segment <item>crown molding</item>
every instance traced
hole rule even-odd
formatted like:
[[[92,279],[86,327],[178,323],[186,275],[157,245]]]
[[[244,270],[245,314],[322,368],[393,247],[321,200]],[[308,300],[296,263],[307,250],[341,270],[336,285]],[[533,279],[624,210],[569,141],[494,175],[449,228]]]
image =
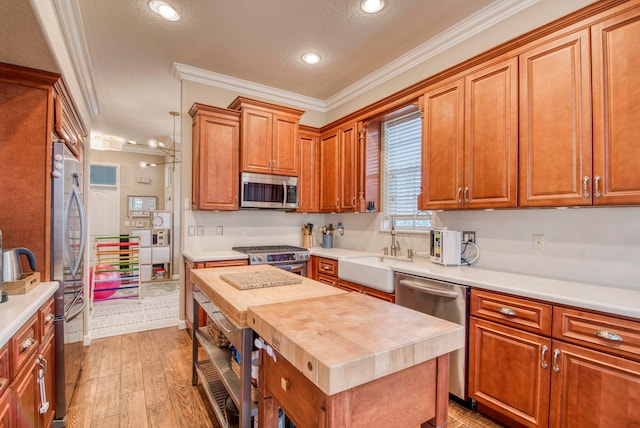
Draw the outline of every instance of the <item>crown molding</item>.
[[[93,74],[80,11],[77,0],[63,0],[54,2],[55,9],[69,54],[72,62],[76,77],[89,112],[92,116],[96,116],[100,111],[98,99],[93,79]]]
[[[327,110],[331,110],[369,91],[406,71],[451,48],[506,19],[539,2],[541,0],[499,0],[494,2],[412,50],[369,75],[351,85],[325,100]]]
[[[174,62],[172,66],[171,76],[179,80],[187,80],[208,85],[239,92],[252,96],[269,100],[271,102],[282,103],[289,106],[302,108],[302,109],[326,112],[326,106],[324,101],[283,90],[222,74],[209,71],[179,63]]]

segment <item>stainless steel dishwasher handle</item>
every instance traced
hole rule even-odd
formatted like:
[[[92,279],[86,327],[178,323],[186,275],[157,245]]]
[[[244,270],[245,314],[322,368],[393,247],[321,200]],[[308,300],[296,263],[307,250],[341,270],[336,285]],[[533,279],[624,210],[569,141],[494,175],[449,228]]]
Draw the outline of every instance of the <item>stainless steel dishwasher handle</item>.
[[[408,287],[420,292],[437,296],[450,298],[454,299],[458,297],[458,293],[442,290],[432,288],[428,287],[423,284],[419,282],[408,280],[400,280],[399,285]]]

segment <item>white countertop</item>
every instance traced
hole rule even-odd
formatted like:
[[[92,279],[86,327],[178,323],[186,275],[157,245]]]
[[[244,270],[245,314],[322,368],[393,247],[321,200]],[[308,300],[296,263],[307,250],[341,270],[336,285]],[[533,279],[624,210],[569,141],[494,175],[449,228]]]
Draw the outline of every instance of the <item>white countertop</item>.
[[[38,310],[55,292],[59,287],[58,282],[43,282],[26,294],[9,295],[7,302],[0,304],[0,347],[4,346],[10,339]]]
[[[462,267],[447,267],[433,263],[422,257],[415,257],[413,261],[401,261],[390,266],[393,271],[400,272],[501,292],[562,304],[640,319],[640,289],[636,290],[631,289],[576,282],[489,270],[466,266]],[[337,260],[346,258],[367,256],[373,253],[342,249],[335,249],[312,248],[310,254]],[[338,268],[338,277],[340,273]]]
[[[248,259],[248,255],[246,254],[231,250],[198,250],[196,251],[183,251],[183,256],[193,262],[223,261],[228,260],[237,260]]]

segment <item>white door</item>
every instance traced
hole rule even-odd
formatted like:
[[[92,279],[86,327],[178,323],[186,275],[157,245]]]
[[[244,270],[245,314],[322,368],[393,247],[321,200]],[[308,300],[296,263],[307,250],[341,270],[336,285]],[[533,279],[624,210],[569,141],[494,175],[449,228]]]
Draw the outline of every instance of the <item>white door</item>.
[[[89,232],[91,237],[98,236],[110,236],[119,235],[119,215],[120,211],[119,194],[119,189],[116,187],[94,186],[93,184],[90,188],[89,199],[90,203],[89,214]]]

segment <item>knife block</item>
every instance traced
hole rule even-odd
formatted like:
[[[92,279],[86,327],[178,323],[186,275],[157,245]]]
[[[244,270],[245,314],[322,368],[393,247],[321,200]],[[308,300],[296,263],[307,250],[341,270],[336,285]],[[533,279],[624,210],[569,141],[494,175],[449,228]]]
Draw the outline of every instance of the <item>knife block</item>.
[[[303,234],[303,242],[302,246],[305,248],[312,248],[313,244],[313,235],[309,234]]]

